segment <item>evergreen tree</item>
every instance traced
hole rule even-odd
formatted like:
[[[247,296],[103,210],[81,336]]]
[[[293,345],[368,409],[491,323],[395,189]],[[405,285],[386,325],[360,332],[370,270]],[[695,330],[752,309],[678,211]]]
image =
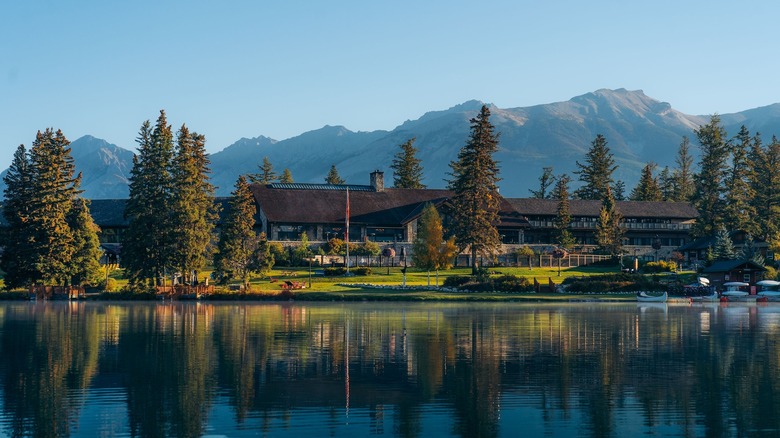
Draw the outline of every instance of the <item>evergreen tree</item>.
[[[751,208],[754,213],[753,218],[756,236],[764,240],[780,231],[780,144],[774,136],[772,141],[765,149],[762,145],[760,137],[757,133],[753,139],[748,156],[748,161],[750,168],[748,175],[750,190],[752,195],[750,201]]]
[[[596,231],[596,242],[601,250],[613,256],[617,256],[622,252],[623,238],[624,232],[621,226],[623,220],[621,215],[616,206],[615,201],[611,194],[611,190],[608,189],[605,197],[603,200]]]
[[[617,180],[613,186],[612,189],[613,194],[613,198],[617,201],[622,201],[626,199],[625,192],[626,191],[625,182],[621,180]]]
[[[683,136],[683,139],[679,147],[675,162],[677,166],[672,175],[674,183],[674,195],[668,200],[679,202],[689,202],[691,199],[695,190],[693,164],[694,164],[692,155],[690,153],[690,144],[687,136]]]
[[[438,287],[438,271],[441,269],[448,269],[451,265],[457,251],[454,241],[452,237],[446,241],[444,239],[443,227],[440,215],[436,209],[432,204],[427,204],[425,207],[417,225],[417,233],[412,245],[412,262],[415,267],[424,270],[428,273],[428,285],[430,285],[430,271],[437,271],[437,279],[436,284]]]
[[[69,279],[70,264],[76,249],[74,245],[74,238],[67,221],[80,185],[81,175],[74,177],[75,167],[70,153],[69,142],[59,129],[56,133],[47,128],[43,133],[39,132],[30,151],[32,201],[28,221],[33,237],[31,245],[35,269],[34,282],[65,285]]]
[[[294,182],[291,172],[288,168],[285,168],[283,172],[279,178],[279,182],[281,183],[285,183],[289,184]]]
[[[259,274],[262,276],[267,276],[270,272],[275,262],[273,255],[271,253],[271,246],[266,237],[265,233],[261,232],[258,238],[257,244],[253,253],[249,267],[251,271]],[[246,287],[248,287],[249,283],[245,282]]]
[[[662,201],[662,193],[657,179],[652,175],[656,165],[655,163],[647,163],[642,170],[639,182],[631,194],[630,199],[634,201]]]
[[[750,134],[747,128],[743,125],[734,140],[729,143],[731,154],[731,165],[728,170],[724,182],[725,186],[723,219],[726,229],[747,231],[753,233],[758,231],[754,221],[755,213],[750,202],[753,196],[749,182],[750,176],[750,167],[748,161],[748,154],[752,141]]]
[[[498,146],[498,136],[489,120],[490,114],[488,107],[483,105],[479,114],[471,120],[471,134],[466,144],[459,152],[457,161],[450,163],[453,179],[449,181],[449,189],[453,191],[450,203],[449,215],[452,222],[452,230],[457,246],[462,249],[469,248],[471,254],[472,272],[475,276],[478,272],[477,254],[492,256],[502,243],[496,227],[499,220],[498,214],[500,198],[498,191],[497,183],[500,179],[498,175],[499,171],[497,163],[493,158]]]
[[[753,260],[757,253],[761,254],[756,247],[755,242],[751,234],[747,234],[741,250],[739,252],[739,258],[746,260]],[[763,262],[759,264],[763,265]]]
[[[394,172],[394,188],[419,189],[423,189],[427,187],[422,184],[423,173],[423,169],[421,165],[421,160],[416,157],[418,149],[413,146],[415,139],[414,137],[400,146],[401,150],[394,156],[391,166]]]
[[[714,260],[732,260],[736,258],[737,254],[733,244],[733,242],[728,231],[724,228],[719,228],[716,235],[715,245],[713,249]]]
[[[264,185],[270,184],[277,178],[277,174],[273,171],[273,166],[268,157],[263,157],[262,165],[258,166],[260,173],[248,175],[249,179],[251,183],[258,183]]]
[[[167,122],[165,111],[161,111],[153,130],[149,121],[143,122],[137,141],[139,145],[138,154],[134,156],[130,182],[130,194],[126,205],[125,216],[129,222],[122,249],[123,264],[130,279],[131,287],[141,287],[144,280],[152,282],[163,277],[170,271],[174,264],[172,246],[174,235],[172,228],[172,217],[169,207],[172,203],[173,179],[171,172],[171,163],[174,153],[173,133]]]
[[[726,133],[720,122],[720,118],[715,114],[707,124],[694,131],[700,144],[701,155],[699,168],[700,172],[694,176],[695,190],[693,197],[694,205],[700,213],[692,230],[692,234],[697,237],[712,235],[723,225],[723,204],[724,180],[728,169],[727,164],[729,156],[729,149],[726,139]]]
[[[205,137],[191,131],[183,124],[177,135],[177,142],[170,172],[173,180],[170,208],[172,220],[173,248],[172,263],[175,270],[184,274],[185,278],[189,280],[190,273],[201,270],[205,265],[207,256],[206,250],[211,240],[214,226],[217,220],[217,210],[214,200],[214,187],[209,181],[209,160],[205,148]]]
[[[252,269],[254,253],[258,245],[258,238],[254,231],[256,208],[255,202],[248,183],[244,177],[240,176],[235,185],[220,233],[216,252],[214,258],[215,276],[225,282],[235,278],[241,279],[245,286],[248,286]]]
[[[576,162],[577,168],[575,174],[579,175],[579,179],[584,185],[575,192],[575,197],[579,199],[590,200],[601,200],[605,198],[608,191],[614,182],[612,175],[617,168],[612,154],[607,146],[607,141],[600,133],[591,144],[591,147],[586,155],[585,163]]]
[[[69,269],[70,282],[73,286],[86,284],[95,285],[101,281],[101,268],[99,260],[102,255],[98,234],[100,229],[94,222],[89,210],[88,201],[79,197],[74,200],[68,219],[68,223],[72,233],[75,251],[68,265]]]
[[[4,283],[7,290],[30,284],[34,276],[35,268],[35,262],[32,251],[33,238],[32,230],[29,226],[29,218],[33,198],[32,175],[31,165],[28,154],[24,145],[20,145],[15,152],[12,163],[3,179],[6,186],[4,190],[3,215],[8,225],[3,234],[3,250],[0,256],[0,267],[4,272]]]
[[[330,169],[328,174],[325,179],[325,183],[335,185],[341,185],[346,182],[340,176],[337,170],[335,165],[332,165]]]
[[[674,177],[666,165],[659,174],[658,178],[658,182],[659,188],[661,192],[661,196],[663,201],[673,201],[675,196],[675,182]]]
[[[551,197],[551,193],[548,193],[548,189],[555,184],[556,177],[553,174],[553,167],[544,167],[542,174],[539,178],[539,190],[528,189],[532,196],[532,198],[539,199],[545,199]]]
[[[566,173],[557,178],[556,184],[552,194],[553,198],[558,200],[556,215],[554,222],[556,237],[556,241],[558,245],[566,249],[572,248],[576,242],[569,228],[572,218],[570,211],[569,192],[569,186],[570,178]]]

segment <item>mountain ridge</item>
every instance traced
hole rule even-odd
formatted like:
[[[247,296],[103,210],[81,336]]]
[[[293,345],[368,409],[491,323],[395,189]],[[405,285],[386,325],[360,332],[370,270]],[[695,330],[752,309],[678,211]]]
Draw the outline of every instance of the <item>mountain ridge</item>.
[[[503,180],[499,184],[502,194],[512,197],[528,197],[530,188],[535,188],[543,167],[553,166],[555,174],[573,173],[577,160],[582,161],[596,134],[604,135],[619,167],[614,177],[624,181],[629,191],[635,185],[642,167],[648,162],[673,167],[677,149],[684,135],[692,139],[694,155],[698,158],[694,129],[708,122],[710,116],[690,115],[675,110],[672,105],[649,97],[641,90],[602,89],[576,96],[567,101],[504,109],[489,104],[492,122],[500,134],[499,150],[496,154]],[[263,136],[243,138],[210,155],[212,173],[211,178],[219,196],[229,195],[239,174],[256,173],[266,155],[279,175],[287,167],[296,182],[323,182],[331,165],[335,165],[343,178],[349,183],[366,184],[371,170],[385,170],[387,187],[392,185],[391,163],[401,144],[413,137],[424,169],[424,183],[433,188],[445,187],[450,164],[469,137],[469,120],[475,116],[484,103],[478,100],[469,100],[443,110],[432,110],[413,120],[407,120],[390,130],[355,132],[341,125],[327,125],[284,140],[278,140]],[[72,153],[78,171],[82,171],[84,196],[97,199],[126,197],[133,152],[92,136],[84,136],[72,142]],[[743,124],[754,134],[760,131],[765,137],[780,132],[780,102],[735,113],[719,115],[730,137],[735,135]]]

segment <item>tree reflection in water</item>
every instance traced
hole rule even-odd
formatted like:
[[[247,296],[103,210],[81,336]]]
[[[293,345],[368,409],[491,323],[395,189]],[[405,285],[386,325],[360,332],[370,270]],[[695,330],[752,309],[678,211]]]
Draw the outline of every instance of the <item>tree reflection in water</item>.
[[[347,435],[456,436],[557,435],[614,436],[649,434],[728,436],[763,431],[780,434],[779,371],[780,306],[712,306],[562,305],[491,305],[343,304],[339,305],[159,303],[137,304],[65,303],[9,303],[0,305],[0,434],[15,436],[89,436],[100,433],[139,436],[172,436],[279,434]],[[112,405],[101,404],[105,393],[113,394]]]

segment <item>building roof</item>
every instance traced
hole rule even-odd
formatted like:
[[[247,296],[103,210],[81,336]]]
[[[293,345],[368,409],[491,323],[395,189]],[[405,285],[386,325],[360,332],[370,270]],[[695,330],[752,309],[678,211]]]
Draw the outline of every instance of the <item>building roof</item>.
[[[269,222],[303,223],[344,223],[346,216],[346,191],[302,188],[298,189],[280,188],[276,184],[268,186],[253,184],[251,188],[256,200]],[[371,225],[404,225],[418,217],[427,203],[441,205],[452,195],[452,191],[437,189],[404,189],[388,188],[382,191],[353,191],[350,187],[350,222]],[[515,211],[509,203],[502,198],[500,209],[501,222],[498,226],[516,227],[529,225],[524,217]]]
[[[704,268],[703,272],[706,273],[729,272],[738,269],[750,268],[751,270],[766,271],[766,268],[750,260],[740,259],[742,260],[723,260],[714,262],[711,266]]]
[[[90,201],[89,207],[94,223],[101,227],[114,228],[128,227],[129,222],[124,216],[127,199],[95,199]],[[229,208],[230,197],[217,197],[214,200],[218,207],[219,211],[219,218],[218,223],[222,223]]]
[[[624,218],[659,218],[689,220],[699,216],[698,211],[688,203],[682,202],[669,202],[663,201],[659,202],[639,201],[616,201],[616,207]],[[552,199],[518,198],[507,198],[508,202],[521,214],[527,216],[553,216],[557,215],[558,200]],[[596,200],[569,200],[571,216],[598,217],[603,203]]]

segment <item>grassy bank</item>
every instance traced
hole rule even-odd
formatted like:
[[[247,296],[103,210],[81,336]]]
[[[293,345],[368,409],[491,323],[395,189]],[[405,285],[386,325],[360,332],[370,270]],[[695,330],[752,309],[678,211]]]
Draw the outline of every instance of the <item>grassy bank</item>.
[[[613,301],[634,300],[633,295],[622,293],[587,294],[569,293],[543,293],[457,292],[436,290],[436,273],[408,270],[405,280],[406,286],[416,286],[415,290],[397,288],[404,283],[404,276],[399,267],[372,268],[371,275],[349,276],[317,276],[314,269],[310,278],[308,268],[276,268],[265,278],[253,278],[250,291],[236,291],[238,284],[217,286],[212,300],[287,300],[292,299],[302,301],[509,301],[553,301],[606,300]],[[508,274],[527,277],[532,283],[534,278],[542,284],[547,284],[549,278],[557,285],[569,277],[583,277],[616,272],[617,268],[593,267],[563,268],[559,277],[557,268],[527,268],[501,267],[490,269],[494,276]],[[94,298],[103,300],[123,300],[154,299],[151,294],[141,296],[118,292],[100,294]],[[459,268],[439,272],[438,281],[441,286],[448,277],[456,275],[465,276],[471,273],[470,268]],[[284,293],[279,285],[288,280],[306,283],[306,288]],[[127,285],[121,270],[115,270],[109,274],[120,291]],[[0,293],[0,299],[22,299],[27,296],[23,291]],[[363,288],[364,283],[387,288]],[[211,272],[205,271],[200,274],[202,278]]]

